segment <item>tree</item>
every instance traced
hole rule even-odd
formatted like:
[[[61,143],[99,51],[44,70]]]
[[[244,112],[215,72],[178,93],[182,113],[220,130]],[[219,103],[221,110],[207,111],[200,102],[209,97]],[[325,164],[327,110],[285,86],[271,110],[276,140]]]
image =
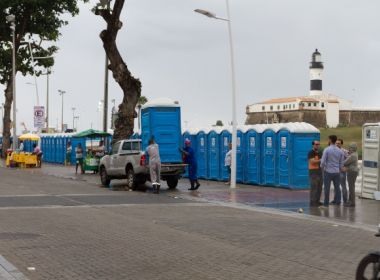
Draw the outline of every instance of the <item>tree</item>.
[[[217,120],[215,126],[223,126],[223,122],[221,120]]]
[[[118,116],[115,122],[115,128],[113,138],[113,143],[119,140],[128,138],[133,134],[134,120],[137,117],[136,106],[141,95],[141,83],[139,79],[133,77],[126,64],[121,56],[116,43],[117,35],[123,24],[120,20],[120,15],[124,5],[125,0],[114,0],[112,10],[110,7],[110,0],[101,0],[94,9],[94,13],[102,17],[106,23],[106,29],[100,32],[100,36],[107,56],[109,60],[108,68],[112,73],[115,80],[119,85],[123,92],[123,99],[121,104],[119,105]]]
[[[12,50],[14,46],[16,53],[16,73],[20,72],[23,76],[34,73],[38,76],[44,72],[55,63],[53,58],[33,61],[31,57],[31,51],[34,57],[42,57],[51,56],[59,50],[54,44],[58,39],[60,35],[59,29],[63,26],[68,24],[68,22],[59,18],[64,13],[68,13],[73,16],[79,13],[78,0],[18,0],[0,0],[0,83],[6,86],[4,93],[5,97],[3,127],[3,154],[10,147],[11,111],[11,106],[13,101]],[[12,35],[9,23],[6,22],[6,16],[11,14],[15,16],[15,45],[12,47]],[[86,3],[89,0],[81,0]]]

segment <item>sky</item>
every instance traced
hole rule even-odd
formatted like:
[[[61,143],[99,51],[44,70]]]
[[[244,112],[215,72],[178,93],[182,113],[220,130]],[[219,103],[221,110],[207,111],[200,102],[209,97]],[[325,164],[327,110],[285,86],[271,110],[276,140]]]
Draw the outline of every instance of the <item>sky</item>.
[[[378,16],[380,2],[376,0],[355,1],[351,0],[322,0],[318,1],[300,0],[229,0],[236,82],[237,124],[244,124],[246,117],[246,106],[272,98],[309,95],[309,62],[316,47],[321,53],[324,64],[323,90],[327,92],[352,101],[354,107],[380,107],[380,26]],[[142,81],[142,94],[150,100],[165,97],[178,101],[181,106],[182,128],[210,126],[220,119],[225,124],[232,121],[232,91],[228,23],[224,21],[208,18],[192,11],[196,9],[205,9],[223,18],[227,17],[226,2],[222,0],[126,0],[121,18],[123,26],[118,35],[118,47],[133,76]],[[99,34],[105,27],[104,20],[90,11],[96,1],[85,4],[80,3],[80,14],[73,18],[66,15],[69,24],[60,30],[62,35],[57,43],[59,48],[50,77],[49,95],[50,127],[60,128],[62,99],[57,90],[65,90],[63,102],[63,122],[73,128],[73,115],[79,117],[74,124],[78,131],[90,128],[102,129],[102,113],[98,106],[104,95],[104,76],[105,54]],[[18,132],[22,129],[19,123],[24,122],[29,130],[33,130],[33,106],[38,104],[34,76],[23,77],[18,73],[16,83],[17,97],[17,118]],[[109,118],[114,100],[117,106],[122,101],[122,91],[109,74]],[[46,76],[37,77],[39,105],[46,105]],[[0,102],[5,102],[3,93]]]

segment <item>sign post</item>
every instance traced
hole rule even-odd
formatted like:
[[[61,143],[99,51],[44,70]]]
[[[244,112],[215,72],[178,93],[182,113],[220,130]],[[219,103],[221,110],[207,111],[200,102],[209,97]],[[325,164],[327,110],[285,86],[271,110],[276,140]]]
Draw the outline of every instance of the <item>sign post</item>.
[[[34,106],[34,127],[40,129],[44,127],[45,125],[45,110],[44,106]]]

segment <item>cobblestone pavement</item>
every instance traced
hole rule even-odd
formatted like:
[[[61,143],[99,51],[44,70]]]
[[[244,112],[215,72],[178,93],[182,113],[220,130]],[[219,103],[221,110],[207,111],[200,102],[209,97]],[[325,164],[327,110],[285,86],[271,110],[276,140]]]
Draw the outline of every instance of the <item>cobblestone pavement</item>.
[[[355,222],[338,222],[334,219],[288,212],[270,211],[247,204],[222,201],[218,203],[207,198],[206,181],[194,199],[186,190],[186,181],[182,181],[179,190],[173,192],[165,191],[160,195],[144,192],[111,191],[100,187],[91,174],[75,178],[53,172],[48,177],[46,171],[30,170],[16,170],[0,168],[0,254],[29,279],[214,279],[354,279],[355,269],[360,259],[370,250],[379,248],[380,242],[373,237],[374,229]],[[31,266],[36,270],[28,270]],[[209,187],[210,193],[214,187]]]

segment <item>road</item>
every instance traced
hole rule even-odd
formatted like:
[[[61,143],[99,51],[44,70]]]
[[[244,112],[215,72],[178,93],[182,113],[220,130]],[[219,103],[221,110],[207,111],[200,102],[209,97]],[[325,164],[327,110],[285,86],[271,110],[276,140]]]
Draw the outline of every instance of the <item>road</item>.
[[[181,181],[179,191],[164,191],[159,195],[148,192],[129,192],[115,187],[116,191],[103,188],[90,175],[80,176],[65,176],[46,170],[0,168],[0,267],[0,279],[82,279],[233,279],[353,279],[356,267],[361,257],[370,250],[379,248],[379,241],[373,237],[374,227],[328,218],[281,211],[224,201],[218,202],[205,199],[202,193],[207,194],[207,188],[204,184],[196,195],[186,191],[186,181]]]

